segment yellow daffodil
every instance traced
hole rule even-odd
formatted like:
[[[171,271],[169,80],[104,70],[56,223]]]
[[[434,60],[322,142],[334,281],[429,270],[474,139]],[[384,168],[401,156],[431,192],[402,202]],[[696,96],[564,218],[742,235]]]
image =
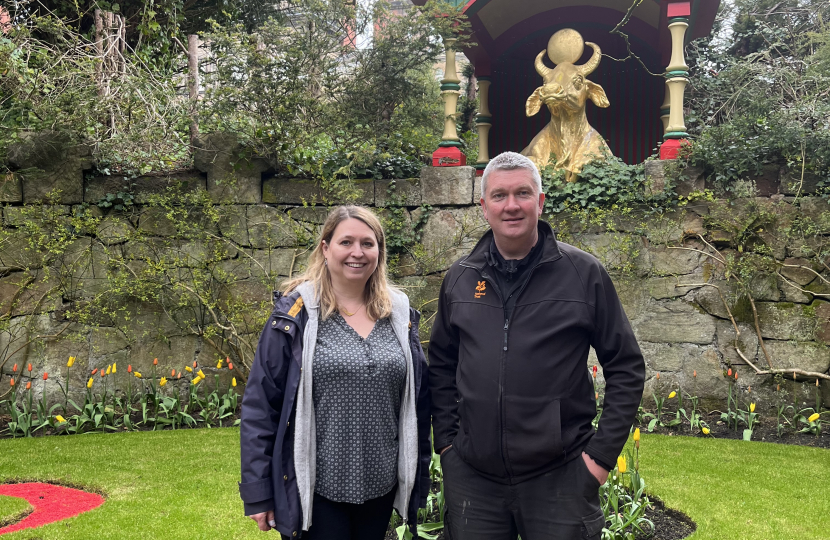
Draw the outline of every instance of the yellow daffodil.
[[[112,372],[114,375],[117,371],[117,364],[115,363],[113,363],[112,368]]]
[[[668,398],[671,399],[676,397],[676,393],[677,392],[673,391],[669,394]]]
[[[222,360],[218,360],[216,368],[219,369],[223,368],[222,367]]]
[[[67,367],[72,367],[75,361],[75,357],[74,356],[70,356],[67,363]]]
[[[234,388],[235,387],[237,386],[237,382],[235,376],[234,378],[232,378],[231,384]]]
[[[703,427],[702,429],[702,433],[705,435],[709,435],[710,431],[710,429],[706,427]]]
[[[67,421],[60,415],[56,415],[55,418],[56,419],[58,423],[63,423]]]
[[[90,377],[87,384],[87,388],[92,388],[94,380],[92,377]]]
[[[819,413],[813,413],[808,419],[809,422],[814,422],[819,419],[820,415]]]
[[[107,367],[106,371],[106,375],[110,375],[112,372],[112,367],[111,365]]]
[[[159,386],[162,387],[166,385],[167,384],[167,380],[166,377],[162,377],[159,382]]]
[[[755,403],[751,403],[750,406],[750,412],[754,413],[755,411],[756,405]]]
[[[620,473],[622,474],[625,473],[627,469],[627,465],[626,460],[624,456],[619,456],[617,462],[619,474]]]
[[[197,373],[199,377],[204,378],[206,377],[202,370],[200,368],[199,371]]]
[[[143,378],[142,377],[141,373],[140,373],[136,371],[137,372],[134,372],[135,377],[141,379],[139,378]]]
[[[640,429],[638,428],[636,428],[633,435],[633,440],[636,442],[640,440],[641,436]]]
[[[185,370],[192,373],[192,371],[193,371],[191,367],[187,366],[185,366]]]

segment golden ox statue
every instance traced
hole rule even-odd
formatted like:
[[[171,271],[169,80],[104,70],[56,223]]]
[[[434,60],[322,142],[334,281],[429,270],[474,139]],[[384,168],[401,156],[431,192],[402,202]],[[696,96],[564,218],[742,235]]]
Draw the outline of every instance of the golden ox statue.
[[[609,106],[609,101],[602,87],[585,78],[596,69],[600,62],[601,50],[595,43],[583,42],[582,36],[575,30],[564,29],[557,32],[550,38],[547,51],[543,50],[537,56],[535,62],[536,71],[543,77],[543,85],[535,90],[526,103],[526,116],[533,116],[539,112],[543,103],[547,106],[551,114],[551,120],[521,153],[529,158],[541,170],[555,158],[554,168],[566,170],[566,181],[573,182],[585,164],[595,159],[601,159],[612,153],[601,135],[588,123],[585,111],[586,102],[589,98],[596,105],[604,108]],[[593,56],[584,65],[574,65],[584,51],[584,43],[593,49]],[[556,67],[551,69],[544,65],[543,58],[546,52]]]

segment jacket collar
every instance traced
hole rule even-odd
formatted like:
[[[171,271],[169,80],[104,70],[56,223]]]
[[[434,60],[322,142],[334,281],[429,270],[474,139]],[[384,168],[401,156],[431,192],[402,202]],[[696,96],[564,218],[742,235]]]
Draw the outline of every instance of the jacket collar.
[[[542,253],[537,265],[540,264],[557,260],[562,256],[553,230],[549,223],[539,219],[537,226],[539,234],[538,242],[542,242]],[[488,264],[487,256],[491,245],[493,241],[493,233],[491,228],[481,238],[468,256],[460,261],[460,265],[466,267],[477,269],[480,273],[485,271]]]

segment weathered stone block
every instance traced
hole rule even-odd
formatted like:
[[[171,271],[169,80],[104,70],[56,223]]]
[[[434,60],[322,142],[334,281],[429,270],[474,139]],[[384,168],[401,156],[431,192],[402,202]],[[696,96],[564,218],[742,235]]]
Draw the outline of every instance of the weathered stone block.
[[[419,277],[414,276],[397,280],[398,286],[406,293],[409,298],[411,306],[420,311],[425,312],[433,312],[437,310],[438,299],[441,286],[444,278],[440,276],[429,276]]]
[[[780,269],[780,273],[789,280],[803,287],[815,280],[817,276],[817,272],[822,268],[810,260],[802,258],[788,258],[784,260],[784,266]]]
[[[810,342],[775,341],[769,340],[764,343],[772,359],[774,368],[794,368],[821,373],[826,373],[830,367],[830,347],[822,343]],[[759,367],[763,369],[767,362],[763,361]]]
[[[649,253],[645,248],[642,237],[625,233],[611,232],[607,233],[574,235],[574,242],[576,246],[595,256],[609,272],[623,271],[628,272],[633,272],[639,275],[647,274],[650,266]]]
[[[780,171],[780,192],[789,195],[798,195],[813,194],[818,191],[821,179],[818,175],[807,171],[803,173],[803,179],[801,169],[799,168],[793,170],[783,166]]]
[[[744,355],[754,363],[755,363],[759,353],[759,344],[754,326],[746,323],[737,323],[741,334],[736,338],[736,333],[733,324],[729,321],[720,320],[716,322],[718,350],[724,358],[724,362],[729,365],[741,365],[746,363],[736,351],[736,345]]]
[[[0,178],[0,203],[13,203],[22,202],[23,199],[21,177],[18,175],[13,173],[9,173]]]
[[[817,321],[813,307],[797,304],[762,302],[756,302],[762,337],[770,339],[802,341],[809,341],[814,339],[817,328]]]
[[[5,361],[2,367],[2,373],[11,374],[15,363],[22,365],[28,361],[29,350],[36,348],[31,344],[27,344],[29,337],[29,317],[17,317],[9,320],[8,325],[4,331],[0,333],[0,350],[5,351],[4,356]]]
[[[653,196],[664,192],[668,183],[673,183],[675,192],[679,195],[686,196],[695,191],[702,191],[705,187],[705,183],[702,169],[698,167],[686,167],[675,171],[676,167],[674,160],[651,160],[644,163],[646,180],[645,185],[646,195]],[[673,174],[676,176],[667,178],[667,174]]]
[[[421,174],[422,202],[433,205],[468,205],[473,203],[473,186],[475,178],[475,167],[464,166],[462,167],[423,167]]]
[[[321,204],[324,198],[324,192],[317,181],[302,179],[270,178],[263,182],[263,196],[262,200],[264,203],[281,204],[313,205],[317,204]]]
[[[480,200],[482,197],[482,176],[476,175],[474,180],[473,193],[473,204],[480,204]]]
[[[175,336],[165,340],[138,340],[132,344],[129,357],[134,371],[140,371],[145,378],[150,378],[153,371],[153,360],[158,357],[158,365],[156,369],[157,376],[169,373],[171,369],[181,370],[184,366],[189,365],[196,359],[201,343],[197,336]]]
[[[778,287],[782,294],[780,299],[785,302],[799,303],[802,304],[809,304],[813,301],[814,297],[812,294],[803,292],[799,287],[791,282],[786,281],[782,278],[777,276]]]
[[[133,190],[135,198],[135,202],[139,204],[146,204],[150,202],[154,196],[178,193],[183,194],[206,190],[207,186],[206,178],[196,173],[183,173],[183,174],[164,176],[146,176],[135,179],[133,185]]]
[[[476,243],[489,227],[478,207],[463,208],[440,210],[431,214],[422,231],[421,242],[426,250],[427,255],[419,259],[418,263],[424,274],[447,269],[457,259],[469,253]]]
[[[752,179],[756,184],[757,194],[760,197],[768,197],[779,193],[780,189],[780,166],[776,164],[767,164],[762,166],[761,172],[758,176],[753,176]]]
[[[22,180],[23,202],[30,203],[44,200],[48,197],[56,195],[57,203],[72,204],[83,202],[83,171],[92,167],[90,148],[84,145],[75,145],[66,135],[50,132],[27,134],[20,143],[9,146],[8,159],[11,164],[20,169],[18,173]]]
[[[239,142],[235,134],[218,132],[200,137],[194,156],[194,164],[200,170],[207,173],[207,190],[214,202],[227,202],[243,204],[255,204],[262,201],[262,173],[270,169],[270,165],[263,159],[246,156],[243,147]]]
[[[0,313],[8,314],[13,317],[35,313],[41,313],[53,311],[61,306],[61,297],[60,282],[55,275],[36,271],[16,272],[0,278]]]
[[[387,179],[375,180],[374,184],[375,194],[375,206],[382,207],[389,205],[404,206],[417,206],[421,204],[422,200],[421,186],[419,177],[410,179],[386,180]]]
[[[692,274],[700,272],[701,259],[702,255],[698,252],[681,249],[673,249],[663,246],[650,246],[648,249],[653,274],[658,276]]]
[[[70,212],[70,207],[65,205],[27,205],[25,206],[8,206],[3,209],[4,222],[6,226],[15,227],[20,227],[26,224],[36,224],[43,227],[44,218],[50,218],[54,216],[68,216]]]
[[[700,284],[706,281],[701,274],[690,274],[677,276],[660,278],[652,278],[645,281],[644,287],[649,293],[651,297],[658,300],[685,296],[690,291],[700,288]]]
[[[322,206],[283,206],[278,208],[288,215],[292,220],[308,224],[319,225],[323,225],[329,214],[330,209]]]
[[[125,242],[131,237],[135,230],[132,224],[127,218],[118,216],[107,216],[100,221],[98,226],[97,235],[98,239],[107,245],[111,245]]]
[[[246,256],[241,258],[246,259],[250,267],[250,275],[255,278],[259,279],[268,278],[275,279],[277,276],[286,277],[291,273],[296,274],[298,265],[298,257],[304,250],[288,248],[279,248],[281,249],[261,250],[251,250],[250,258]],[[271,288],[275,290],[278,284],[275,280],[272,284]]]
[[[715,319],[708,315],[702,314],[681,300],[657,306],[649,312],[631,322],[638,340],[660,343],[691,343],[705,345],[712,344],[715,333]]]
[[[295,224],[289,217],[277,208],[266,206],[248,206],[247,211],[249,242],[252,247],[257,248],[291,247],[296,245],[298,239],[296,231],[294,230]]]
[[[616,276],[613,281],[619,299],[628,318],[631,320],[638,318],[651,308],[646,288],[642,286],[640,279]]]
[[[30,244],[29,239],[26,233],[20,230],[14,231],[4,231],[0,232],[0,271],[10,271],[37,268],[43,267],[46,254],[34,249]]]
[[[218,229],[221,235],[240,246],[250,246],[248,226],[248,219],[246,206],[238,205],[223,205],[217,208],[219,215]]]
[[[145,207],[140,213],[138,226],[139,230],[144,233],[155,236],[175,236],[177,233],[176,223],[167,216],[167,209],[160,207]]]

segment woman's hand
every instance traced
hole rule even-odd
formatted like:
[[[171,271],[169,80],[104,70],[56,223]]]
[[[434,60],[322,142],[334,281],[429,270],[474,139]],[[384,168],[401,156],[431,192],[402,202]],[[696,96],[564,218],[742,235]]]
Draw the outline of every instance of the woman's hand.
[[[276,526],[274,511],[269,511],[255,514],[248,516],[252,519],[256,521],[258,526],[261,531],[267,531]]]

